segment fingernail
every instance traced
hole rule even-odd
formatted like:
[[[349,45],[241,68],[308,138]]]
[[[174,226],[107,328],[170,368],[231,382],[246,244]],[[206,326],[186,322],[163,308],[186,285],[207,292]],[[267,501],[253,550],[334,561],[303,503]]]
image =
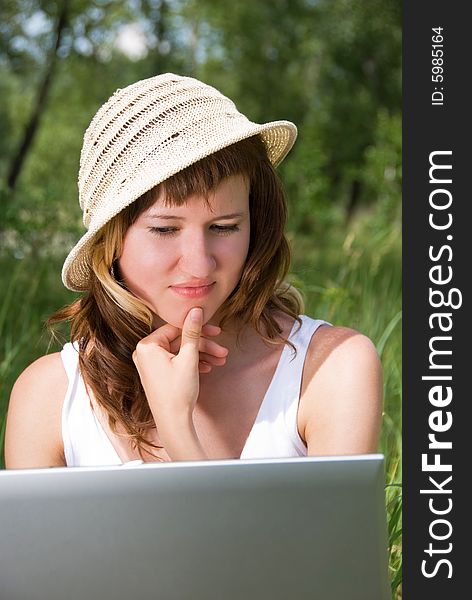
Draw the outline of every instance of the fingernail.
[[[198,307],[191,309],[190,317],[192,321],[200,321],[201,316],[202,312],[202,309]]]

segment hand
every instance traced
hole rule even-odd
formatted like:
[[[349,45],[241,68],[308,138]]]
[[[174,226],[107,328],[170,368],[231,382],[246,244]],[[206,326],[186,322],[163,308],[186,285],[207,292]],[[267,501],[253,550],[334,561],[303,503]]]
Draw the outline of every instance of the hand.
[[[207,373],[215,366],[224,364],[228,350],[214,341],[207,339],[202,335],[218,335],[221,331],[219,327],[208,324],[202,327],[203,313],[202,308],[193,308],[187,315],[181,330],[169,324],[164,325],[139,342],[132,357],[137,369],[155,421],[172,420],[191,417],[199,392],[199,373]]]
[[[199,374],[205,374],[211,372],[214,366],[223,366],[226,362],[228,351],[225,347],[203,336],[218,336],[221,332],[221,328],[215,325],[205,324],[202,328],[199,344]],[[182,344],[181,329],[174,328],[177,332],[177,336],[170,344],[169,348],[171,353],[175,355],[178,353]]]

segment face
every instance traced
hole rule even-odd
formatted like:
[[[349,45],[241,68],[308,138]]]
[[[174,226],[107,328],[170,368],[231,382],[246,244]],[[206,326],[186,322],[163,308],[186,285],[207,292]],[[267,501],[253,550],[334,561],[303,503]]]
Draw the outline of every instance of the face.
[[[160,195],[152,206],[140,215],[126,233],[119,263],[121,274],[129,290],[149,307],[156,316],[154,324],[157,328],[163,321],[180,328],[191,307],[203,307],[204,321],[218,322],[217,311],[235,288],[240,279],[247,256],[250,236],[249,187],[247,180],[242,176],[227,177],[210,195],[208,204],[203,197],[191,195],[183,206],[165,206],[164,196]]]

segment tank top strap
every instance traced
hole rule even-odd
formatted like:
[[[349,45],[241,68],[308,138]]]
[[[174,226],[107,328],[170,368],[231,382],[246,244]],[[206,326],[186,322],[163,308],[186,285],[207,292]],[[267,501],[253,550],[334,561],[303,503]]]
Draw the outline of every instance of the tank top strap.
[[[294,348],[286,344],[279,361],[271,386],[276,389],[284,388],[285,389],[290,388],[292,393],[292,398],[298,398],[300,393],[304,365],[308,348],[311,340],[314,334],[321,325],[331,325],[323,320],[313,319],[304,315],[300,315],[301,325],[295,322],[290,333],[288,340],[293,344]]]
[[[313,319],[305,315],[301,315],[300,318],[302,322],[300,326],[296,321],[288,340],[296,347],[296,354],[291,346],[286,346],[287,351],[286,355],[281,357],[281,363],[278,375],[283,378],[287,378],[287,368],[290,373],[289,379],[294,382],[301,382],[306,355],[309,345],[314,334],[321,325],[331,325],[326,321],[318,319]]]
[[[318,319],[313,319],[305,315],[301,315],[301,327],[296,322],[289,339],[296,348],[296,354],[290,346],[285,347],[286,355],[281,357],[281,363],[276,375],[276,388],[284,389],[285,393],[279,395],[280,403],[278,409],[283,417],[285,428],[294,446],[301,455],[306,455],[307,450],[298,430],[298,413],[304,367],[307,353],[313,336],[321,326],[331,326],[328,322]]]
[[[76,342],[72,343],[69,342],[64,345],[61,351],[61,359],[69,381],[69,385],[74,380],[77,374],[79,355],[78,345]]]

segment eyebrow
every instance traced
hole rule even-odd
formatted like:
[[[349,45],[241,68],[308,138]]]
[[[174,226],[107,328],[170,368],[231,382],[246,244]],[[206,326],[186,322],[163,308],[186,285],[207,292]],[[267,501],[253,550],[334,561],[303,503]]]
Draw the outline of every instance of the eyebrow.
[[[174,215],[155,213],[150,213],[145,216],[153,219],[174,220],[178,220],[185,221],[186,219],[185,217]],[[232,213],[224,215],[215,216],[212,220],[228,220],[243,217],[247,214],[244,212],[238,212],[236,213]]]

